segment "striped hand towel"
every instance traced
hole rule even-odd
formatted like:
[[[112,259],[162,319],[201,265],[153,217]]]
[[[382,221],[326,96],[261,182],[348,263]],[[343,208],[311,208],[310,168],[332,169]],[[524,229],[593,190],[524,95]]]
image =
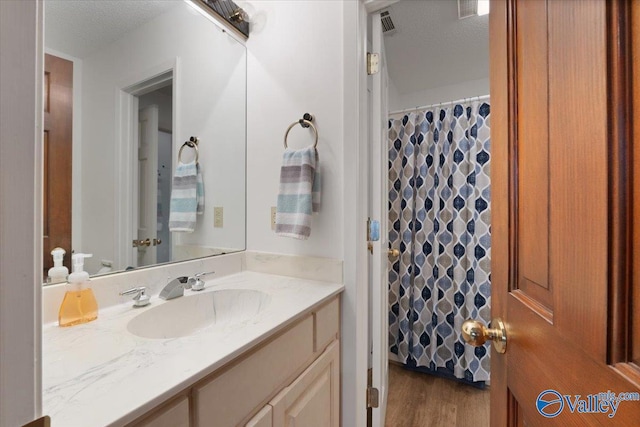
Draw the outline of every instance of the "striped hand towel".
[[[195,230],[197,214],[202,214],[204,210],[204,188],[199,166],[194,161],[186,164],[180,163],[178,165],[173,180],[170,206],[169,229],[173,232],[192,232]]]
[[[316,149],[312,147],[299,150],[285,150],[281,170],[279,192],[277,201],[276,222],[276,235],[290,237],[305,240],[309,238],[311,230],[311,214],[318,211],[320,204],[320,178],[317,172],[318,166],[318,155]]]
[[[201,169],[198,163],[196,163],[197,173],[197,186],[196,190],[197,202],[197,215],[202,215],[204,212],[204,184],[202,176]]]

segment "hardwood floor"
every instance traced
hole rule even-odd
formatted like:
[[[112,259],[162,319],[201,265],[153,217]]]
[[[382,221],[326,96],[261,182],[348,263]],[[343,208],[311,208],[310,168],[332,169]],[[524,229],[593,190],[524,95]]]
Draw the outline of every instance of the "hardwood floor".
[[[409,371],[393,363],[389,367],[389,389],[386,422],[386,427],[484,427],[489,426],[489,391],[479,389],[453,381],[425,374]]]

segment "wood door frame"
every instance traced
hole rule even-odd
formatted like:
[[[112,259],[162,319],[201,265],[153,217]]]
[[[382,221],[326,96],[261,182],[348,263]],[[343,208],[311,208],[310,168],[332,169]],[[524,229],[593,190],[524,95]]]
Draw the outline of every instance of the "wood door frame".
[[[138,96],[152,91],[172,79],[172,120],[173,124],[172,145],[175,152],[178,142],[176,135],[180,135],[181,128],[177,113],[180,106],[179,91],[180,62],[178,57],[150,68],[143,73],[120,83],[116,91],[116,119],[115,164],[116,194],[125,195],[114,199],[114,258],[116,269],[121,269],[129,265],[137,265],[137,253],[134,249],[131,242],[137,235],[138,220],[137,215],[137,185],[134,185],[137,179],[138,107]],[[176,164],[175,156],[172,156],[172,172]]]

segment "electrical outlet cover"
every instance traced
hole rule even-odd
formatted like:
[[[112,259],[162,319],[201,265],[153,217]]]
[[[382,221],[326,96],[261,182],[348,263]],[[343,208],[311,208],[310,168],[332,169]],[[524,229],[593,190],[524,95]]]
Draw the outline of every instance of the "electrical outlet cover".
[[[214,227],[217,228],[222,228],[223,226],[223,207],[214,207]]]
[[[273,206],[271,208],[271,229],[274,230],[275,230],[276,222],[276,208],[277,207]]]

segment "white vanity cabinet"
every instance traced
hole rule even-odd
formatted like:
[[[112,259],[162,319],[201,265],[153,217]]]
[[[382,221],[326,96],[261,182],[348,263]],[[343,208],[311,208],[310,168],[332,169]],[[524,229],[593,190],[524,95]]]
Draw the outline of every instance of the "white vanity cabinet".
[[[267,405],[247,423],[245,427],[273,427],[273,409],[271,405]]]
[[[181,396],[165,404],[161,407],[147,415],[140,421],[136,423],[136,427],[189,427],[190,423],[189,400],[187,396]]]
[[[272,409],[272,422],[274,427],[296,426],[315,427],[337,427],[339,423],[339,343],[335,340],[326,350],[307,370],[270,402]]]
[[[148,424],[148,420],[156,420],[165,415],[174,422],[170,426],[209,427],[282,427],[286,426],[325,427],[339,427],[339,297],[335,297],[312,312],[302,317],[267,341],[253,348],[186,390],[184,401],[180,414],[174,418],[175,408],[161,406],[131,425],[136,427],[147,426],[161,426],[166,424]],[[185,406],[187,410],[188,424],[184,424]],[[175,398],[169,403],[176,406]]]

